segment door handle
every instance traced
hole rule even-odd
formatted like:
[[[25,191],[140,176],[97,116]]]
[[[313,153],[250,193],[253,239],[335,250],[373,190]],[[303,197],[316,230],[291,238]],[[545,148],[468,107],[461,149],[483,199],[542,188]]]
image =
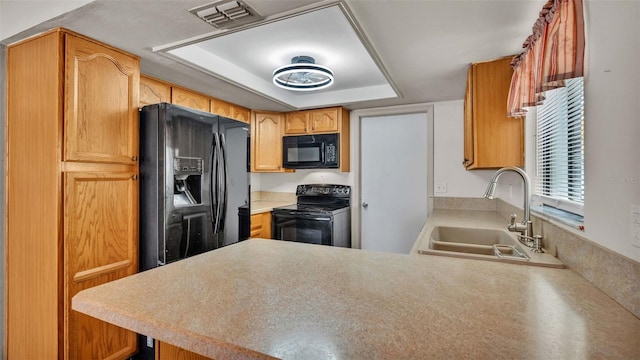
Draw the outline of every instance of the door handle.
[[[365,202],[363,202],[362,205],[362,207],[366,209],[367,207],[368,209],[369,204]]]

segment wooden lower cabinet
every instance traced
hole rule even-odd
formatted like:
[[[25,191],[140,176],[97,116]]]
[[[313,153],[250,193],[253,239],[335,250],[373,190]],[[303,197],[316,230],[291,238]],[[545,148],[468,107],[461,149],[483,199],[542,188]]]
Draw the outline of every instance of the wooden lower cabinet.
[[[271,212],[266,212],[262,213],[256,214],[251,215],[251,229],[250,238],[261,238],[272,239],[272,231],[271,220],[272,222]]]
[[[158,341],[156,348],[156,360],[215,360],[198,354],[175,346],[170,344]]]
[[[108,172],[108,168],[98,172],[84,172],[72,171],[64,173],[64,256],[66,260],[65,273],[65,295],[69,298],[65,303],[65,331],[68,335],[68,359],[91,359],[122,358],[136,351],[136,334],[132,332],[79,313],[70,309],[71,298],[82,290],[134,274],[137,270],[137,234],[138,187],[137,174],[133,172]]]

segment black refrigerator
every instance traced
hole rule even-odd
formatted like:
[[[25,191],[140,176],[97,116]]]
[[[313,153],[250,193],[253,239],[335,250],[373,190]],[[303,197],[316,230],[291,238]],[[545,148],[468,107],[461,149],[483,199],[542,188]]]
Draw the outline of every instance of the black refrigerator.
[[[250,197],[249,150],[249,125],[232,119],[167,103],[144,106],[140,111],[140,195],[139,270],[144,271],[234,243],[247,238],[250,231],[246,213],[249,208]],[[153,338],[139,334],[139,352],[132,359],[154,359],[154,343]]]
[[[250,179],[247,169],[249,125],[232,119],[167,103],[144,106],[140,112],[140,272],[238,242],[244,229],[240,228],[238,210],[249,205]]]

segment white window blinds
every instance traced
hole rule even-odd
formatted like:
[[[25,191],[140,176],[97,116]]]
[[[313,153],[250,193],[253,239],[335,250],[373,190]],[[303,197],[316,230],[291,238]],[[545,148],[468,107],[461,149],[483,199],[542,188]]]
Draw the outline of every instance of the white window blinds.
[[[566,86],[545,92],[545,102],[537,107],[537,137],[536,144],[537,156],[535,193],[541,197],[543,203],[569,211],[581,214],[584,201],[584,105],[583,77],[565,80]]]

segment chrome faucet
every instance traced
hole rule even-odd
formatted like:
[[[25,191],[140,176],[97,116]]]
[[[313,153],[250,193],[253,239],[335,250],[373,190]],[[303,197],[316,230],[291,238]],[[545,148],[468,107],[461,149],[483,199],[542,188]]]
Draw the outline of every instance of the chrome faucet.
[[[483,196],[485,198],[493,200],[498,178],[505,172],[510,171],[515,172],[521,176],[523,180],[524,192],[524,220],[520,223],[516,223],[516,214],[512,214],[507,229],[511,232],[517,232],[521,233],[518,237],[519,241],[528,246],[533,247],[535,252],[541,252],[541,236],[534,236],[533,231],[533,224],[530,217],[531,187],[528,175],[520,168],[510,166],[499,169],[493,176]]]

